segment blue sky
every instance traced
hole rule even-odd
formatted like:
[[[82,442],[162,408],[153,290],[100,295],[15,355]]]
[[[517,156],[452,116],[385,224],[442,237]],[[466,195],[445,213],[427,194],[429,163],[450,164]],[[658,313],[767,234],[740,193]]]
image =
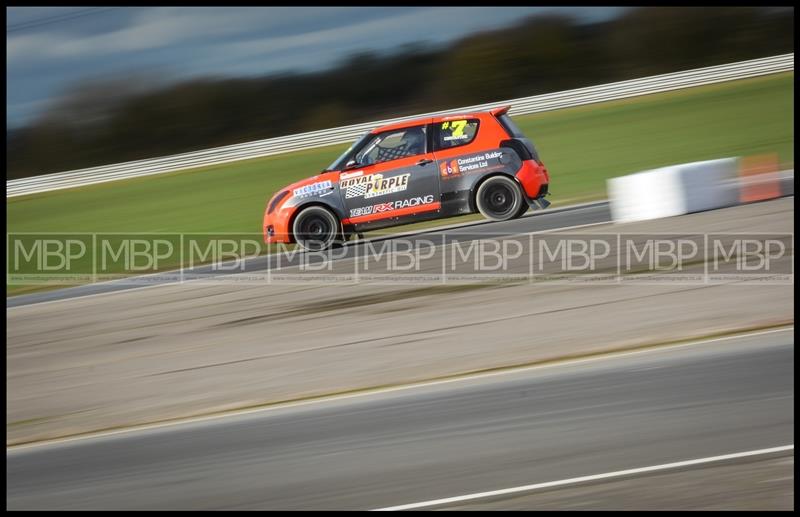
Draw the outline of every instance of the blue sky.
[[[608,19],[617,15],[625,8],[571,7],[158,7],[89,8],[85,7],[8,7],[7,12],[7,127],[19,126],[41,112],[68,87],[80,81],[124,78],[136,75],[173,81],[194,76],[252,76],[287,71],[306,71],[327,68],[356,51],[390,51],[404,44],[415,42],[441,44],[473,32],[505,26],[532,15],[560,12],[586,22]]]

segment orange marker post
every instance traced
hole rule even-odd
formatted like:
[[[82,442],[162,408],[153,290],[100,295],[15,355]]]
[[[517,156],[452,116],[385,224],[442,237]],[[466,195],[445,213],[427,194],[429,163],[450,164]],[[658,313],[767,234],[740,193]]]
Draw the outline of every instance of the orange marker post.
[[[777,198],[782,196],[780,181],[778,173],[778,157],[775,153],[742,157],[740,164],[740,202],[747,203]]]

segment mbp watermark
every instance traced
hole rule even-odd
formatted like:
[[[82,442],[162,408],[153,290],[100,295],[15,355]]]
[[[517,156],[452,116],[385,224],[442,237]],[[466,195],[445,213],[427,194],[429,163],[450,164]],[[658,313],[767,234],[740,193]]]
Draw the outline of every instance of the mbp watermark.
[[[654,283],[704,283],[704,265],[706,253],[704,234],[626,234],[620,236],[621,261],[620,276],[621,282],[627,283],[648,281]]]
[[[164,234],[154,235],[148,234],[130,235],[108,234],[93,234],[94,253],[93,260],[96,281],[118,280],[132,277],[150,275],[179,268],[181,263],[179,234]]]
[[[245,272],[247,260],[258,256],[263,252],[264,244],[248,235],[240,236],[236,235],[219,238],[194,238],[194,236],[186,236],[182,239],[184,252],[186,257],[184,264],[186,269],[191,269],[197,266],[209,264],[212,271],[227,272],[238,271]]]
[[[76,285],[94,282],[95,278],[93,263],[94,249],[93,236],[84,234],[8,234],[7,239],[7,285]]]
[[[729,282],[733,281],[753,283],[793,283],[793,234],[751,234],[707,234],[707,278],[709,282]]]
[[[482,235],[478,236],[467,234],[460,238],[454,236],[442,249],[442,282],[465,283],[493,281],[527,281],[530,275],[528,258],[526,254],[529,244],[527,236],[521,238],[517,237]]]
[[[532,239],[531,248],[532,253],[531,257],[532,273],[536,282],[545,282],[616,283],[618,279],[618,255],[619,237],[615,234],[566,234],[550,233],[536,236]]]
[[[793,234],[692,233],[688,234],[574,233],[549,232],[509,235],[471,230],[358,240],[323,251],[306,251],[292,244],[265,245],[260,234],[208,234],[186,233],[129,234],[92,233],[34,234],[7,234],[7,284],[12,285],[74,285],[113,280],[134,285],[173,282],[202,282],[212,284],[314,283],[333,284],[366,282],[419,283],[503,282],[615,284],[714,283],[793,284]]]

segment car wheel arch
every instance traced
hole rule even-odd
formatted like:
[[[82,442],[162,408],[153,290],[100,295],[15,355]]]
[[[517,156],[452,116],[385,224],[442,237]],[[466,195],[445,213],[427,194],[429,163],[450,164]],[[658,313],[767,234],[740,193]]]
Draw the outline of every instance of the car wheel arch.
[[[344,234],[345,230],[344,226],[342,223],[343,216],[340,210],[336,207],[318,200],[312,200],[297,206],[289,219],[288,224],[290,242],[295,243],[297,242],[294,235],[294,224],[298,215],[306,209],[315,206],[317,206],[325,209],[332,213],[338,222],[340,231]]]

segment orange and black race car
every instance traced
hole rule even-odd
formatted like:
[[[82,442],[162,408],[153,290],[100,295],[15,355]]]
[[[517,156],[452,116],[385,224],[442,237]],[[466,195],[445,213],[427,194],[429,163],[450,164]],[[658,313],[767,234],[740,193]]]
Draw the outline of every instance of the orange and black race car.
[[[546,208],[549,180],[548,173],[533,144],[507,115],[510,105],[490,111],[412,120],[376,128],[362,137],[320,174],[290,185],[276,193],[268,202],[263,219],[265,243],[297,243],[308,250],[323,250],[348,239],[351,234],[421,221],[477,212],[492,220],[499,221],[520,217],[530,207]]]

